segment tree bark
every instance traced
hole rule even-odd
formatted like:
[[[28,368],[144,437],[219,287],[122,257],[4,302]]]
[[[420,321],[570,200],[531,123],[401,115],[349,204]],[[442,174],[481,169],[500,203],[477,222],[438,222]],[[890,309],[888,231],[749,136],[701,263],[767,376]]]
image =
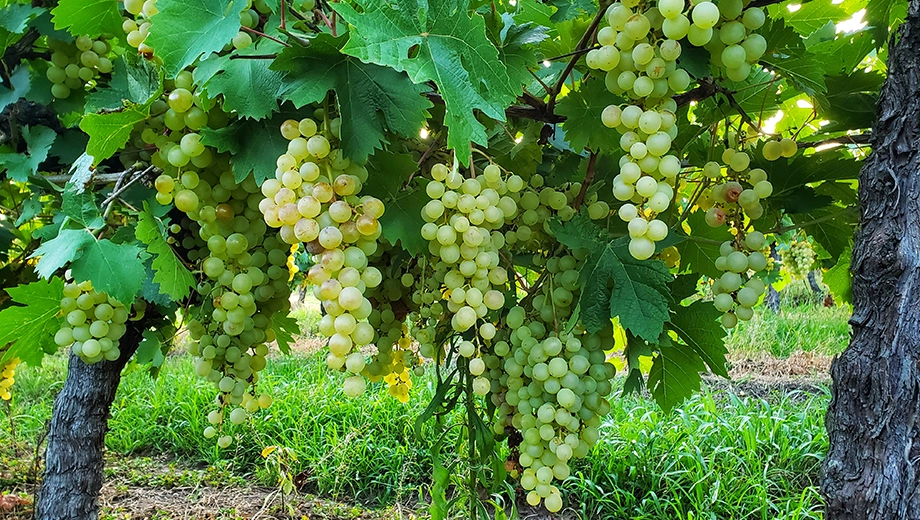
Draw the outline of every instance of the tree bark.
[[[826,519],[860,520],[920,519],[920,328],[920,124],[920,0],[910,0],[907,18],[889,48],[888,75],[880,96],[873,136],[873,152],[862,168],[859,181],[861,227],[856,236],[852,262],[854,314],[850,321],[854,331],[848,349],[832,364],[833,394],[826,421],[830,445],[824,464],[822,491],[826,499]]]
[[[55,400],[46,453],[44,475],[37,502],[35,518],[39,520],[85,520],[98,518],[98,495],[103,483],[103,459],[104,437],[108,427],[107,421],[121,376],[121,371],[139,346],[147,319],[128,323],[127,330],[120,342],[121,358],[115,361],[88,365],[71,353],[65,384]]]

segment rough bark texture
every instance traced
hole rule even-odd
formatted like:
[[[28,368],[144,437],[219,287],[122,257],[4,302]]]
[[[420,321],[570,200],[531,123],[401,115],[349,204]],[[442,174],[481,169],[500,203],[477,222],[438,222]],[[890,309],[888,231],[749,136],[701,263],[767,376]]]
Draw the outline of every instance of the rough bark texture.
[[[56,398],[49,432],[43,481],[38,498],[35,517],[39,520],[85,520],[98,518],[98,495],[103,483],[103,445],[111,406],[125,365],[136,350],[142,338],[144,320],[129,323],[126,333],[120,342],[121,358],[113,362],[104,362],[88,365],[71,353],[65,385]]]
[[[920,519],[920,305],[920,93],[920,0],[910,0],[908,17],[890,47],[888,73],[877,108],[878,119],[873,134],[873,151],[860,173],[859,195],[862,214],[861,228],[857,234],[852,259],[854,314],[852,318],[853,335],[846,351],[832,365],[833,397],[826,419],[830,445],[824,468],[822,490],[827,500],[826,519],[862,520]]]

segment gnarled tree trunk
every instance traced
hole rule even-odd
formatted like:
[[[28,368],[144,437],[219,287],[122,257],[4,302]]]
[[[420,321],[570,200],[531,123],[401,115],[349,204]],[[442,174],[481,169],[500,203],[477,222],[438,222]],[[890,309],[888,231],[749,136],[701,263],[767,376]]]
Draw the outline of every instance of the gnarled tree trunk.
[[[128,322],[127,330],[120,342],[121,358],[116,361],[88,365],[71,353],[65,384],[55,400],[45,459],[45,469],[36,507],[36,519],[41,520],[85,520],[98,518],[98,495],[103,483],[103,456],[104,440],[111,406],[119,384],[122,370],[141,342],[145,319],[138,322]]]
[[[853,335],[848,349],[832,364],[833,398],[826,418],[830,447],[825,463],[822,490],[827,500],[826,513],[827,520],[894,520],[920,519],[920,324],[920,0],[910,0],[908,16],[890,47],[888,73],[877,108],[878,119],[873,134],[873,151],[860,173],[861,228],[857,234],[852,258],[854,308]]]

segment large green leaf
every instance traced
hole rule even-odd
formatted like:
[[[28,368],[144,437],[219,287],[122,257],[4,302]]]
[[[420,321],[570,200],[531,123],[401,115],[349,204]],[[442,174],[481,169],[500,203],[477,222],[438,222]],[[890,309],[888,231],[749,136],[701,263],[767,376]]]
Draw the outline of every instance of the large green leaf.
[[[25,182],[29,176],[38,172],[38,166],[46,159],[57,134],[52,129],[42,126],[34,126],[21,128],[22,136],[28,146],[28,153],[6,153],[0,154],[0,172],[6,170],[8,177],[18,182]]]
[[[20,304],[8,307],[0,312],[0,345],[12,344],[0,358],[0,365],[13,358],[18,358],[29,365],[40,366],[43,355],[54,353],[58,349],[53,338],[60,325],[60,302],[63,295],[64,282],[59,278],[52,278],[48,280],[40,280],[30,284],[6,289],[13,302]]]
[[[281,113],[275,115],[270,119],[256,120],[248,119],[238,120],[222,128],[215,130],[205,127],[200,132],[204,144],[215,147],[219,152],[230,152],[234,175],[237,181],[242,182],[251,172],[259,185],[267,178],[274,178],[277,158],[287,150],[288,142],[281,134],[279,129],[283,121],[289,118],[292,114]],[[252,143],[259,143],[255,147]]]
[[[44,242],[29,258],[39,258],[34,270],[43,278],[50,278],[55,272],[74,260],[81,255],[85,247],[94,242],[94,236],[86,229],[62,229],[54,239]]]
[[[224,98],[223,109],[227,111],[235,111],[240,117],[259,119],[267,117],[278,108],[278,98],[282,88],[282,73],[269,69],[270,60],[260,59],[231,59],[230,55],[219,56],[215,55],[201,62],[195,70],[195,78],[211,100],[220,95]]]
[[[70,33],[76,36],[83,35],[91,37],[95,37],[105,33],[112,34],[122,33],[122,20],[117,0],[60,0],[52,11],[54,25],[57,30],[67,29]]]
[[[827,119],[830,123],[822,127],[822,131],[829,132],[871,128],[875,120],[875,108],[880,90],[885,78],[881,73],[857,71],[851,75],[828,77],[828,88],[826,93],[817,97],[818,107],[823,118]]]
[[[386,134],[387,129],[408,138],[417,137],[426,120],[431,103],[422,95],[429,89],[425,86],[412,83],[406,75],[385,67],[363,63],[355,58],[338,52],[346,38],[322,34],[313,39],[310,47],[292,47],[285,49],[272,65],[275,69],[287,72],[284,98],[291,101],[299,108],[305,105],[322,101],[330,90],[335,90],[342,121],[341,146],[350,159],[362,162],[376,149],[387,143]]]
[[[1,9],[0,10],[0,27],[14,34],[19,34],[24,32],[27,28],[30,21],[46,11],[44,9],[25,4],[17,3],[13,3]]]
[[[112,156],[126,144],[136,124],[146,119],[149,112],[149,107],[132,104],[122,110],[113,112],[93,113],[85,115],[78,126],[89,135],[89,140],[86,152],[94,158],[94,166],[99,164],[103,160]]]
[[[10,77],[10,88],[0,83],[0,113],[9,105],[13,104],[21,98],[27,96],[31,89],[31,85],[29,67],[21,65],[14,70]]]
[[[664,336],[659,346],[659,352],[654,358],[648,377],[648,386],[654,399],[665,412],[669,411],[699,390],[701,381],[700,373],[706,369],[702,360],[695,351],[685,346],[673,344],[668,337]]]
[[[87,96],[86,103],[86,112],[93,112],[119,110],[130,104],[142,106],[151,102],[162,93],[162,83],[156,67],[149,61],[145,59],[129,59],[123,56],[113,62],[114,67],[112,77],[107,86],[96,89]]]
[[[868,28],[872,33],[875,39],[875,44],[877,48],[881,48],[888,43],[888,39],[889,27],[891,23],[893,5],[897,4],[896,0],[868,0],[866,7],[865,21],[867,22]]]
[[[163,231],[149,208],[140,213],[135,233],[137,239],[147,245],[147,250],[153,257],[152,263],[153,281],[158,284],[161,292],[167,295],[174,301],[184,300],[190,293],[195,284],[195,278],[178,257],[167,242]]]
[[[391,67],[399,71],[406,71],[414,83],[434,81],[446,105],[445,124],[449,129],[448,144],[465,165],[470,159],[469,143],[488,144],[485,129],[475,116],[476,109],[492,119],[505,120],[504,111],[521,91],[521,87],[512,81],[504,65],[498,59],[498,52],[486,36],[484,19],[477,14],[469,15],[467,2],[462,0],[395,0],[391,3],[363,0],[359,2],[360,12],[347,3],[337,3],[332,6],[353,27],[349,41],[341,51],[365,61]]]
[[[852,302],[852,275],[850,271],[852,256],[852,244],[848,244],[847,248],[841,253],[837,262],[834,266],[824,273],[822,277],[822,282],[827,285],[830,291],[838,301],[845,302]]]
[[[142,261],[139,257],[142,250],[136,244],[116,244],[108,240],[103,239],[95,241],[86,247],[83,255],[71,264],[71,271],[76,282],[90,280],[95,290],[106,292],[110,296],[127,306],[133,303],[136,295],[140,290],[146,277],[146,271]]]
[[[162,60],[167,76],[172,77],[199,58],[221,50],[239,31],[241,25],[239,15],[246,7],[246,2],[241,0],[158,0],[156,6],[159,12],[151,18],[152,26],[146,43],[155,49],[155,54]],[[255,97],[262,92],[252,92]]]
[[[399,242],[406,251],[413,255],[421,255],[427,252],[428,244],[419,231],[425,222],[421,215],[421,210],[429,199],[423,189],[405,185],[410,176],[418,170],[418,165],[411,155],[382,151],[376,153],[368,162],[367,167],[372,177],[379,180],[365,185],[364,191],[382,200],[386,206],[386,211],[380,219],[383,235],[392,245]]]
[[[601,114],[606,107],[611,104],[619,104],[621,100],[609,92],[605,86],[603,80],[598,79],[584,81],[581,87],[562,98],[559,103],[557,113],[567,117],[566,121],[561,125],[565,133],[565,138],[576,152],[587,148],[596,151],[620,150],[619,144],[620,134],[613,129],[606,127],[601,121]]]
[[[550,229],[560,242],[571,249],[587,249],[590,254],[582,267],[580,276],[582,289],[578,304],[582,322],[589,333],[597,332],[610,324],[611,318],[618,317],[621,325],[637,336],[653,343],[657,339],[669,318],[668,301],[668,283],[674,279],[664,263],[658,260],[635,260],[628,251],[628,237],[611,240],[607,234],[584,216],[578,215],[569,222],[551,221]]]
[[[725,331],[718,320],[722,314],[709,302],[697,301],[688,306],[683,306],[676,302],[671,305],[672,313],[668,327],[676,333],[678,337],[702,359],[713,373],[723,377],[728,377],[725,357],[728,352],[724,342]]]
[[[825,71],[820,57],[807,53],[794,56],[785,55],[773,57],[763,57],[760,62],[766,67],[771,69],[791,82],[799,89],[809,95],[824,93],[827,89],[825,81]]]

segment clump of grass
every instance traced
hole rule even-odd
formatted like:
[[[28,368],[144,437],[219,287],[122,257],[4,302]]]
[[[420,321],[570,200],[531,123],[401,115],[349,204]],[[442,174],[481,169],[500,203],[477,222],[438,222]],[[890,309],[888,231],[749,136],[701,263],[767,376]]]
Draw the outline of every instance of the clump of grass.
[[[341,393],[341,377],[326,370],[322,353],[271,360],[261,382],[275,397],[273,408],[233,431],[237,441],[229,450],[219,450],[201,435],[215,394],[211,385],[195,375],[192,361],[186,356],[170,356],[157,381],[140,371],[125,376],[113,407],[106,444],[112,453],[134,456],[164,454],[187,465],[204,464],[218,468],[218,481],[231,482],[225,473],[245,476],[249,482],[276,486],[277,476],[268,472],[259,451],[272,444],[290,448],[297,458],[290,471],[306,480],[306,492],[372,506],[385,506],[424,495],[431,478],[430,448],[437,436],[428,424],[416,438],[414,422],[433,395],[433,377],[416,378],[410,402],[404,406],[388,396],[383,388],[371,387],[363,398],[349,399]],[[564,485],[569,510],[584,518],[803,518],[818,518],[821,501],[814,487],[821,458],[827,443],[822,423],[828,399],[827,394],[790,396],[773,402],[741,398],[725,393],[707,391],[667,415],[645,396],[615,397],[601,440],[587,459],[575,465],[573,475]],[[16,383],[13,410],[19,442],[37,439],[50,413],[53,398],[64,374],[64,360],[52,357],[44,370],[25,369]],[[445,443],[445,455],[458,441],[458,428],[452,428]],[[0,424],[0,447],[10,444],[10,427]],[[447,426],[464,420],[460,412],[445,418]],[[460,473],[467,469],[461,460],[453,471]],[[180,478],[161,483],[174,485]]]

